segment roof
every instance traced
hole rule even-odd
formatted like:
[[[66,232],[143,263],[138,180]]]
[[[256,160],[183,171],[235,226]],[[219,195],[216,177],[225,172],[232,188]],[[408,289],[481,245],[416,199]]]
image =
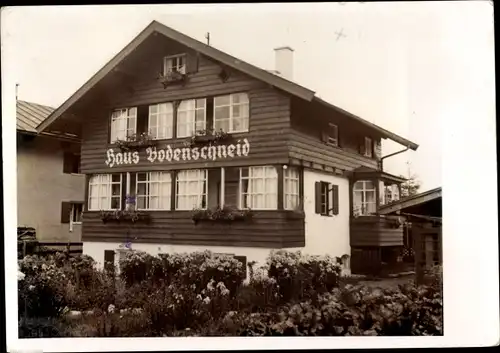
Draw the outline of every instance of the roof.
[[[407,181],[407,179],[403,177],[394,175],[381,170],[372,168],[365,166],[360,166],[352,171],[353,176],[354,175],[359,175],[363,177],[375,177],[387,182],[400,183]]]
[[[39,132],[36,127],[46,120],[55,109],[51,107],[31,102],[20,100],[16,100],[16,129],[21,132],[31,134],[40,135],[71,140],[78,140],[76,135],[63,132],[56,132],[51,133],[45,132]]]
[[[387,214],[399,211],[411,207],[441,198],[442,198],[442,189],[443,188],[439,187],[434,189],[414,195],[390,203],[386,205],[380,206],[379,211],[380,214]]]
[[[347,112],[331,104],[326,102],[315,96],[315,92],[300,85],[241,60],[179,32],[156,21],[152,21],[145,29],[82,86],[59,107],[44,121],[37,128],[38,131],[43,131],[70,108],[74,104],[111,71],[153,33],[157,32],[223,64],[233,68],[262,81],[291,95],[300,98],[309,102],[315,101],[331,109],[335,109],[346,114],[350,117],[380,133],[383,138],[388,138],[414,150],[418,148],[417,144],[384,129],[361,118]]]
[[[16,126],[17,130],[19,130],[28,132],[37,133],[37,126],[45,120],[55,109],[51,107],[26,101],[18,100],[16,103]]]

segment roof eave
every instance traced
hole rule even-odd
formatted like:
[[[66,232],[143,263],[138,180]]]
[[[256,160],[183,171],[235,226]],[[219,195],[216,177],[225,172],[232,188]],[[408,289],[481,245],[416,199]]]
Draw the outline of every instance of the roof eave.
[[[290,94],[301,98],[308,101],[312,101],[315,93],[299,85],[231,56],[215,48],[209,46],[190,37],[172,29],[156,21],[153,21],[141,32],[124,48],[117,54],[105,65],[60,106],[41,123],[37,127],[37,132],[42,132],[64,113],[113,69],[118,64],[133,51],[147,38],[155,32],[162,34],[200,53],[213,58],[244,73],[254,77]]]
[[[351,118],[377,131],[382,137],[390,139],[406,147],[415,151],[418,149],[419,145],[398,135],[365,120],[359,117],[332,104],[325,101],[315,95],[314,99],[319,103],[331,109],[334,109]]]

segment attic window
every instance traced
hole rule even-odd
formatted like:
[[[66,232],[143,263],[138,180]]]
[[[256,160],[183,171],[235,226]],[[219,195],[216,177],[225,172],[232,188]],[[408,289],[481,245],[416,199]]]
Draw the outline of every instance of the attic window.
[[[334,146],[338,146],[338,129],[337,125],[330,123],[329,125],[328,134],[327,143]]]
[[[371,158],[373,155],[373,146],[372,139],[368,137],[366,137],[365,136],[364,141],[363,156]]]
[[[168,56],[164,58],[164,74],[171,72],[178,72],[182,74],[186,74],[186,55],[184,54],[180,54],[178,55]]]

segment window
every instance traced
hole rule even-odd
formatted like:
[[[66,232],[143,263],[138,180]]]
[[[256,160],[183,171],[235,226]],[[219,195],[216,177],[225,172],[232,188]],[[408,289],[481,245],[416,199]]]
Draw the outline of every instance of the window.
[[[150,133],[154,139],[167,139],[173,137],[173,103],[162,103],[158,104],[150,105],[149,108],[148,129]]]
[[[190,210],[194,208],[206,208],[207,200],[207,170],[199,169],[201,170],[189,170],[179,171],[177,175],[176,188],[176,210]]]
[[[117,140],[125,140],[136,133],[137,121],[137,107],[131,108],[126,108],[113,111],[111,118],[111,134],[110,138],[112,144]]]
[[[186,100],[181,102],[178,108],[177,115],[177,137],[186,137],[194,135],[197,132],[201,130],[205,130],[206,126],[206,99],[194,99],[192,100]]]
[[[358,181],[354,183],[353,192],[353,199],[354,213],[357,215],[368,215],[376,212],[376,199],[375,192],[376,194],[375,186],[374,182],[370,181]]]
[[[257,167],[246,167],[240,169],[240,208],[263,209],[277,209],[277,186],[278,182],[277,171],[274,166],[261,166]]]
[[[121,209],[122,181],[122,174],[98,174],[91,177],[89,183],[89,195],[88,208],[90,211],[101,210],[114,210]]]
[[[328,182],[323,181],[319,181],[315,183],[315,213],[319,214],[323,216],[330,216],[339,214],[339,190],[338,186]]]
[[[63,157],[63,173],[68,174],[76,174],[80,173],[80,155],[76,153],[70,152],[64,152]]]
[[[295,210],[299,205],[300,196],[299,195],[299,172],[297,168],[292,168],[288,167],[288,168],[284,170],[284,208],[288,210]]]
[[[238,93],[216,97],[214,99],[214,130],[218,131],[222,129],[224,131],[229,133],[238,132],[244,132],[249,130],[249,101],[247,93]]]
[[[372,139],[368,137],[365,137],[364,139],[363,156],[371,158],[373,155],[373,148]]]
[[[164,58],[164,73],[174,72],[175,71],[184,74],[186,73],[186,56],[185,54],[181,54],[179,55],[169,56]]]
[[[81,224],[82,220],[83,204],[84,203],[73,203],[72,205],[71,218],[71,222],[74,224]]]
[[[338,129],[337,125],[333,124],[330,123],[329,126],[328,134],[327,143],[334,146],[338,146]]]
[[[136,203],[139,210],[171,210],[171,172],[148,172],[146,173],[137,173],[136,188]]]

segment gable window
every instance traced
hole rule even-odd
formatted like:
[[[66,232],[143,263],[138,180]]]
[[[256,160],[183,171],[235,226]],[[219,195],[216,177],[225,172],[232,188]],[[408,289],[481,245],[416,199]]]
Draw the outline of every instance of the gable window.
[[[76,153],[70,152],[64,152],[63,157],[63,173],[68,174],[76,174],[80,173],[80,155]]]
[[[214,97],[214,130],[218,131],[222,130],[228,133],[243,132],[248,131],[249,127],[249,99],[247,93],[238,93],[222,96]]]
[[[354,183],[353,190],[353,205],[354,209],[353,211],[355,215],[367,215],[372,214],[376,212],[376,190],[374,182],[366,180],[367,181],[358,181]]]
[[[193,170],[185,170],[177,172],[176,187],[176,210],[191,210],[195,208],[200,208],[205,209],[207,202],[207,170],[203,169],[197,169]]]
[[[323,216],[330,216],[339,214],[339,189],[338,185],[323,181],[319,181],[315,183],[315,213],[319,214]]]
[[[160,103],[160,104],[149,105],[148,129],[150,133],[154,139],[167,139],[173,137],[173,103]]]
[[[291,167],[287,167],[284,171],[284,208],[288,210],[295,210],[299,205],[299,198],[300,200],[299,191],[299,169]]]
[[[184,54],[180,54],[178,55],[168,56],[164,58],[164,74],[171,72],[178,72],[182,74],[186,74],[186,55]]]
[[[277,169],[273,166],[260,166],[256,167],[250,167],[240,168],[240,208],[261,209],[277,209],[277,200],[278,178]]]
[[[125,140],[136,133],[137,123],[137,108],[135,107],[129,108],[119,109],[112,112],[111,121],[111,134],[110,138],[112,143],[116,142],[116,140]]]
[[[171,172],[146,172],[144,173],[137,173],[136,186],[136,201],[137,209],[142,210],[171,210]]]
[[[330,123],[329,126],[328,131],[328,135],[327,140],[328,144],[338,147],[339,142],[338,135],[338,126],[334,124]]]
[[[367,157],[371,158],[373,155],[373,143],[371,138],[367,137],[364,138],[364,143],[362,146],[362,154],[366,157]]]
[[[205,130],[206,126],[206,99],[194,99],[192,100],[185,100],[180,103],[178,108],[177,115],[177,137],[188,137],[193,135],[197,132],[201,130]]]
[[[121,209],[122,181],[122,174],[97,174],[92,176],[91,177],[89,183],[89,192],[88,207],[89,211],[106,210],[116,210]]]

